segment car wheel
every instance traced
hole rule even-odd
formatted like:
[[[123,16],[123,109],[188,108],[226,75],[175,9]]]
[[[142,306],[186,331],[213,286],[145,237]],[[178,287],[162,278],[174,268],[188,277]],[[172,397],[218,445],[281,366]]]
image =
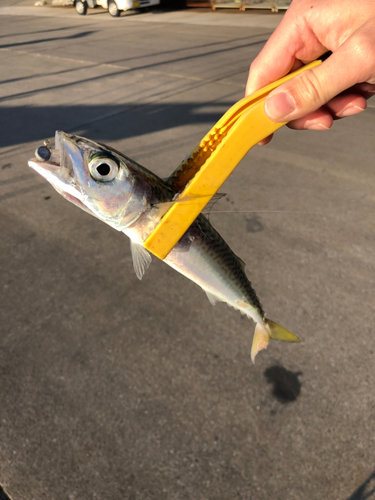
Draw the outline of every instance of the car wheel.
[[[87,2],[83,0],[76,0],[75,5],[76,10],[78,14],[82,15],[86,15],[87,11]]]
[[[108,6],[109,14],[113,17],[119,17],[121,12],[118,8],[117,4],[116,4],[115,0],[109,0],[108,2]]]

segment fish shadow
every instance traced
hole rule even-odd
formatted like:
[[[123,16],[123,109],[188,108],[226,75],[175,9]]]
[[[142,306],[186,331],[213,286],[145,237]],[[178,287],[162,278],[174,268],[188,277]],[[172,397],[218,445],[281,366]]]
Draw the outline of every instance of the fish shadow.
[[[1,485],[0,486],[0,500],[11,500],[9,496],[6,493]]]
[[[371,497],[375,498],[375,470],[362,485],[346,500],[367,500],[371,498]]]
[[[265,370],[264,375],[266,378],[268,383],[273,384],[272,394],[280,403],[285,404],[295,401],[299,397],[302,385],[298,378],[303,372],[293,372],[281,366],[276,365],[270,367]]]

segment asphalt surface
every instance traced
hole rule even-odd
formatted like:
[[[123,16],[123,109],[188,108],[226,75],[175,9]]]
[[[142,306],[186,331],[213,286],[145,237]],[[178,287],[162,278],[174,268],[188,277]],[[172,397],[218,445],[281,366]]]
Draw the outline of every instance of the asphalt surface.
[[[330,132],[297,132],[282,128],[268,147],[254,147],[224,186],[227,197],[216,205],[210,220],[247,265],[247,272],[269,316],[304,339],[301,345],[271,343],[252,366],[249,354],[254,324],[223,304],[212,307],[201,290],[156,259],[140,283],[134,274],[127,238],[68,203],[26,166],[35,148],[58,129],[74,132],[112,145],[163,177],[169,175],[230,105],[243,96],[248,66],[281,18],[267,13],[210,11],[153,12],[114,19],[99,9],[82,18],[70,9],[4,5],[0,9],[0,246],[1,285],[0,290],[0,498],[19,500],[141,500],[145,499],[354,500],[375,499],[375,411],[374,330],[375,230],[374,107],[359,116],[336,122]]]

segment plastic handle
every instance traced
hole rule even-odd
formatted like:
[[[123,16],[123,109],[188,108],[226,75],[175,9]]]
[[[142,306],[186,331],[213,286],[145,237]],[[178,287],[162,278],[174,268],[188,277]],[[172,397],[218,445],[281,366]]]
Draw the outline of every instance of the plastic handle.
[[[172,184],[177,189],[181,183],[184,188],[173,205],[164,216],[144,243],[144,247],[159,258],[164,259],[205,207],[249,150],[260,141],[273,133],[286,124],[271,122],[264,112],[264,100],[271,91],[296,75],[321,63],[321,61],[315,61],[311,63],[239,101],[229,109],[194,150],[190,156],[181,166]]]

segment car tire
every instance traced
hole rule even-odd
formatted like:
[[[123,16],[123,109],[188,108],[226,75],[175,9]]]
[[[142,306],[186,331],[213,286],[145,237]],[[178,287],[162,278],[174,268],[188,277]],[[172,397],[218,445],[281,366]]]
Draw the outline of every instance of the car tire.
[[[82,0],[76,0],[75,2],[75,6],[76,10],[79,15],[86,15],[88,6],[86,1]]]
[[[108,0],[108,8],[109,14],[113,17],[119,17],[121,12],[118,8],[117,4],[116,4],[115,0]]]

